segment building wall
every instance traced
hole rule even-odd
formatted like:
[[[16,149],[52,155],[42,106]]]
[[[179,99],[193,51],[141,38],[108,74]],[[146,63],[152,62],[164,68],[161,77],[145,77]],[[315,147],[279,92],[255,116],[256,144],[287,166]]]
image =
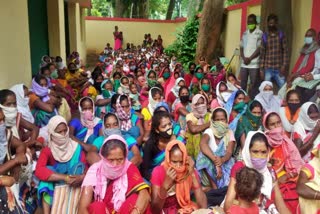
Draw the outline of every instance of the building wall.
[[[300,50],[303,45],[304,37],[306,30],[310,28],[311,24],[312,12],[312,7],[315,2],[320,0],[292,0],[292,10],[293,32],[293,37],[291,55],[290,69],[292,69],[299,55]],[[243,13],[242,9],[239,5],[235,5],[228,8],[228,14],[226,26],[226,37],[224,41],[225,56],[228,58],[231,58],[233,54],[233,50],[237,47],[239,47],[241,36],[241,27],[244,28],[247,23],[242,21]],[[257,5],[258,0],[250,0],[250,1],[240,4],[243,5],[247,4],[246,9],[247,15],[253,13],[260,17],[261,11],[261,5],[258,3]],[[238,55],[231,65],[233,69],[237,69],[239,66],[239,57]],[[251,1],[254,5],[249,5]],[[315,29],[319,31],[320,29]]]
[[[115,25],[119,27],[119,31],[122,31],[124,39],[123,43],[125,48],[126,43],[133,43],[136,45],[141,45],[144,38],[144,33],[150,33],[153,39],[157,38],[159,34],[162,36],[164,46],[166,47],[170,44],[172,44],[176,37],[177,30],[183,26],[185,22],[185,19],[178,21],[162,21],[142,20],[114,19],[110,18],[100,19],[96,17],[87,17],[85,25],[86,25],[86,43],[88,52],[94,52],[99,53],[103,50],[107,43],[110,43],[112,47],[114,44],[113,34]]]
[[[2,1],[0,9],[0,24],[1,28],[0,39],[0,63],[1,67],[0,72],[0,89],[11,87],[13,85],[19,83],[23,83],[29,85],[31,81],[31,68],[30,45],[29,34],[28,11],[28,1],[24,0],[12,0],[8,1]]]
[[[65,29],[65,25],[64,4],[64,0],[47,0],[48,23],[49,41],[49,52],[50,56],[61,56],[64,61],[66,58],[66,46]]]

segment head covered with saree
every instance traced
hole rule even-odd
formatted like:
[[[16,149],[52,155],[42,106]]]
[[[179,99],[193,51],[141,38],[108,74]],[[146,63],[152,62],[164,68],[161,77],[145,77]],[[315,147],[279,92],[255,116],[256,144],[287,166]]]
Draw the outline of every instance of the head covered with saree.
[[[99,154],[101,158],[100,162],[95,163],[89,168],[82,184],[82,187],[91,186],[94,188],[94,197],[96,201],[102,201],[105,196],[108,183],[109,180],[114,180],[113,187],[113,194],[111,202],[114,204],[115,211],[119,211],[119,210],[126,199],[126,194],[128,186],[128,180],[127,171],[131,164],[131,163],[127,158],[128,152],[128,148],[125,139],[118,135],[110,135],[104,142],[102,146]],[[124,149],[124,159],[122,164],[114,164],[110,162],[107,158],[108,154],[111,150],[116,148],[120,148],[119,144]]]
[[[157,94],[160,94],[161,98],[162,96],[162,90],[160,88],[156,87],[152,87],[149,91],[148,100],[149,100],[148,109],[151,115],[153,115],[154,111],[156,107],[156,105],[160,102],[156,101],[153,97]]]
[[[315,120],[311,119],[308,113],[309,110],[311,106],[314,106],[319,111],[316,104],[312,102],[305,102],[301,107],[301,109],[299,115],[298,120],[301,124],[305,130],[312,131],[313,131],[317,124],[317,120]]]
[[[180,77],[175,80],[175,84],[174,86],[171,90],[172,92],[175,96],[177,99],[179,96],[179,90],[181,86],[178,84],[182,81],[185,82],[185,80],[181,77]]]
[[[120,122],[121,126],[121,130],[123,130],[127,131],[132,127],[131,114],[131,103],[130,98],[126,95],[124,94],[119,96],[116,102],[116,113]],[[128,101],[128,106],[122,106],[121,103],[126,100]],[[129,110],[127,113],[126,109],[130,109]]]
[[[173,168],[176,172],[177,175],[175,180],[176,184],[176,197],[179,204],[181,208],[178,213],[190,213],[194,210],[197,209],[197,205],[190,199],[190,191],[192,187],[192,176],[193,170],[190,170],[187,151],[185,145],[180,141],[176,140],[172,140],[167,144],[165,152],[165,159],[163,163],[162,164],[167,171],[169,168]],[[170,158],[171,158],[171,154],[174,150],[175,149],[179,149],[181,152],[183,156],[183,161],[182,166],[178,167],[172,164]]]
[[[267,136],[269,145],[273,148],[279,147],[281,146],[283,151],[285,160],[284,159],[285,167],[287,172],[295,174],[300,172],[301,167],[304,165],[304,161],[303,161],[299,152],[296,146],[292,141],[292,140],[288,138],[283,129],[282,125],[276,128],[270,129],[268,127],[268,120],[269,120],[271,116],[277,116],[281,123],[281,120],[279,114],[274,112],[269,112],[264,116],[263,121],[263,125],[265,129],[265,135]]]
[[[72,140],[69,136],[69,128],[67,123],[65,119],[61,116],[58,115],[51,118],[48,123],[48,146],[50,149],[55,160],[62,163],[67,162],[71,159],[77,147],[78,143]],[[57,127],[61,124],[65,124],[65,125],[67,129],[66,133],[62,135],[56,132]]]
[[[245,142],[244,146],[242,150],[242,156],[244,163],[247,167],[256,169],[257,171],[263,175],[263,184],[261,189],[261,193],[264,195],[269,199],[271,199],[272,187],[272,176],[268,168],[267,167],[267,162],[269,159],[269,154],[264,162],[266,162],[258,168],[254,167],[254,163],[253,162],[255,158],[250,156],[250,149],[255,142],[254,141],[254,136],[257,137],[257,133],[258,134],[265,136],[263,137],[256,138],[256,141],[262,141],[263,139],[267,141],[266,136],[263,132],[259,131],[250,131],[247,136]]]
[[[196,118],[201,119],[203,119],[207,112],[207,102],[206,98],[202,95],[200,94],[196,94],[192,99],[191,107],[192,111],[192,112]],[[199,104],[198,102],[201,98],[205,101],[204,102],[203,104]]]
[[[229,131],[228,120],[229,120],[227,111],[224,108],[218,107],[212,111],[212,118],[210,122],[210,128],[212,131],[215,137],[216,137],[219,139],[224,138],[226,148],[229,142]],[[217,121],[215,117],[217,112],[223,112],[226,118],[226,121]]]

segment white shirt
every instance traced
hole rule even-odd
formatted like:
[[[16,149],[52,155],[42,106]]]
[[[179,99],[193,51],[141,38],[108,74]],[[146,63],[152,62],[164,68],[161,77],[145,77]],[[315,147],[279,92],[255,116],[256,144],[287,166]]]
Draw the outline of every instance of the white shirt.
[[[243,49],[244,56],[246,57],[250,57],[261,45],[261,41],[263,32],[259,29],[256,26],[256,28],[251,34],[249,30],[246,30],[243,34],[240,45]],[[244,63],[242,59],[241,66],[241,67],[248,68],[259,68],[259,56],[251,60],[250,64],[246,65]]]
[[[320,79],[320,49],[318,49],[315,54],[315,63],[313,71],[311,72],[313,76],[314,79],[316,80]]]

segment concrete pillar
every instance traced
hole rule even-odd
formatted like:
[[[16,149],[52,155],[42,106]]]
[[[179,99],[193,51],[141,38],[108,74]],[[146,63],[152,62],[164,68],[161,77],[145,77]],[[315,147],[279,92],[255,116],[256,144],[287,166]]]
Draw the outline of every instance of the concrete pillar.
[[[76,51],[80,52],[81,42],[81,36],[80,17],[80,10],[79,3],[70,3],[72,2],[68,3],[68,9],[69,35],[70,52]]]
[[[64,0],[47,0],[48,27],[49,47],[49,52],[50,56],[61,56],[64,61],[66,60],[65,33],[65,23],[64,4]]]
[[[23,83],[27,86],[30,86],[32,73],[31,70],[30,43],[29,33],[28,12],[28,5],[27,0],[11,0],[9,1],[1,1],[0,14],[0,24],[1,28],[0,39],[0,63],[1,67],[0,72],[0,89],[9,88],[15,84],[19,83]]]

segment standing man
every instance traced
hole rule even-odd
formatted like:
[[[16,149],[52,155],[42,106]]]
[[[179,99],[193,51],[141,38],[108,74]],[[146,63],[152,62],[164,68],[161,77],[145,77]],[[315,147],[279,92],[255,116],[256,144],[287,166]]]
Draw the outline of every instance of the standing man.
[[[250,76],[250,86],[248,90],[252,100],[257,94],[260,81],[259,70],[259,60],[261,41],[262,36],[263,32],[257,28],[257,24],[256,15],[250,14],[247,19],[247,30],[243,33],[240,45],[241,63],[240,77],[241,79],[241,88],[246,91],[247,91],[248,76]]]
[[[260,67],[261,77],[264,73],[264,79],[267,81],[271,81],[273,78],[280,89],[285,83],[285,74],[288,67],[289,60],[288,58],[288,54],[287,41],[284,32],[278,29],[278,18],[275,14],[270,14],[267,19],[268,28],[267,32],[263,33],[262,38],[260,57]]]

